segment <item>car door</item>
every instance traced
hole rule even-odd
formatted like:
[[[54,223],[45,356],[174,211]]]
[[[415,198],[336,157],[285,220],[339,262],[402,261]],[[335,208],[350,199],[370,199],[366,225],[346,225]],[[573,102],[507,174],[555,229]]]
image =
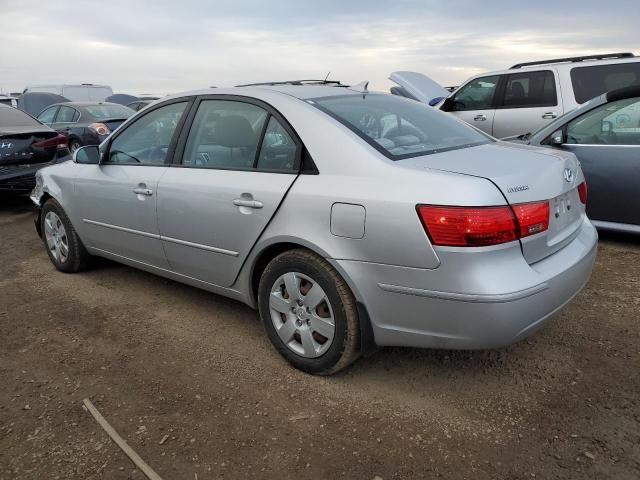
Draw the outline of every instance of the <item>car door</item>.
[[[100,165],[79,165],[78,174],[75,180],[75,197],[82,216],[82,235],[84,240],[92,248],[144,264],[165,269],[169,268],[163,249],[159,234],[156,211],[158,181],[167,170],[172,157],[176,139],[185,111],[190,103],[184,99],[161,105],[148,112],[115,134],[106,147]]]
[[[580,161],[588,186],[587,214],[592,220],[635,225],[640,225],[640,177],[640,98],[636,97],[615,101],[601,105],[569,122],[565,128],[565,142],[560,148],[575,153]]]
[[[228,286],[233,283],[247,255],[275,212],[298,174],[302,147],[296,136],[283,118],[267,104],[234,96],[212,96],[201,99],[192,115],[193,119],[189,129],[185,128],[181,136],[181,158],[160,180],[158,202],[159,227],[167,257],[173,270],[183,275],[219,286]]]
[[[493,125],[493,134],[497,139],[536,131],[563,113],[562,103],[560,99],[557,75],[553,69],[546,70],[518,72],[506,76],[503,88],[496,104],[495,115]]]
[[[500,77],[499,75],[488,76],[475,78],[468,82],[459,89],[445,102],[444,106],[451,106],[446,110],[468,123],[491,135],[493,132],[493,127],[495,112],[495,108],[494,104],[497,97]]]

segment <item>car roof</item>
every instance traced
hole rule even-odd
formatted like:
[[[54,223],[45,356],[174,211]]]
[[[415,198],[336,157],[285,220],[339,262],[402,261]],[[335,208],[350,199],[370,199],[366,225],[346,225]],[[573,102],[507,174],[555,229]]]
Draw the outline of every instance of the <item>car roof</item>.
[[[579,61],[560,61],[556,63],[537,63],[530,65],[523,65],[517,68],[510,68],[480,73],[469,77],[464,83],[472,79],[494,75],[509,74],[515,74],[532,70],[538,71],[541,70],[548,70],[552,68],[568,69],[581,67],[628,63],[640,63],[640,57],[630,57],[628,58],[602,59]]]
[[[51,106],[68,106],[81,108],[86,107],[103,105],[112,106],[126,106],[115,103],[109,102],[99,102],[95,101],[93,102],[62,102],[50,105]]]
[[[162,101],[191,96],[216,95],[234,95],[252,97],[260,99],[265,93],[270,93],[274,92],[299,99],[304,100],[326,97],[353,95],[365,93],[369,94],[386,95],[384,92],[368,91],[359,90],[355,87],[339,86],[311,85],[294,85],[287,84],[283,85],[255,85],[224,88],[214,88],[182,92],[171,95],[161,99]]]

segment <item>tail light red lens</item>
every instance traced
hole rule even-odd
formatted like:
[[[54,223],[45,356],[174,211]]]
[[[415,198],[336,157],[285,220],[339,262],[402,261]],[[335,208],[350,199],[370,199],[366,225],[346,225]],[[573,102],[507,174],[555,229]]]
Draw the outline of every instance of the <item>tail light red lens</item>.
[[[588,191],[586,181],[584,181],[577,187],[578,191],[580,202],[586,205],[587,201],[587,195]]]
[[[67,139],[63,134],[58,134],[57,136],[48,139],[33,143],[32,146],[39,148],[56,148],[59,150],[66,150],[68,147],[67,143]]]
[[[102,123],[93,123],[88,126],[88,128],[96,132],[97,134],[102,135],[108,135],[110,132],[110,130],[107,125],[106,125]]]
[[[541,201],[530,203],[514,204],[512,207],[517,219],[519,230],[519,237],[524,237],[538,233],[547,230],[549,225],[549,201]]]
[[[484,246],[501,244],[548,230],[549,218],[549,203],[545,201],[538,202],[499,206],[463,207],[452,206],[420,205],[416,207],[420,219],[427,234],[434,245],[447,246]]]
[[[509,206],[475,207],[467,207],[419,205],[417,210],[423,225],[433,244],[447,246],[482,246],[499,244],[517,239],[514,215]]]

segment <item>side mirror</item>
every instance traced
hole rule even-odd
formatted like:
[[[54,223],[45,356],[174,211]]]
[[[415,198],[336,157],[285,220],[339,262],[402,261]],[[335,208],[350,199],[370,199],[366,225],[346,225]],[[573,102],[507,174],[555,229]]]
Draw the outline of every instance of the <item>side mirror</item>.
[[[440,108],[441,110],[446,112],[450,112],[454,111],[454,103],[453,97],[447,97],[444,101]]]
[[[90,146],[84,146],[76,150],[73,155],[73,162],[80,164],[92,164],[96,165],[100,163],[100,154],[99,147],[95,145]]]
[[[550,143],[554,145],[562,145],[564,142],[564,136],[562,130],[558,130],[552,134],[550,139]]]

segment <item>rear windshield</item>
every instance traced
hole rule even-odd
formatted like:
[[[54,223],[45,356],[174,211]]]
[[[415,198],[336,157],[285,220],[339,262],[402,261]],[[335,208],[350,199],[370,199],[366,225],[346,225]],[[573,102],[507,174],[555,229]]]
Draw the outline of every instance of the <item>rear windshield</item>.
[[[18,127],[41,126],[39,122],[30,116],[15,108],[11,107],[0,107],[0,127]]]
[[[125,119],[135,113],[132,109],[125,106],[119,105],[96,105],[94,106],[89,106],[83,107],[96,119]]]
[[[640,62],[635,62],[582,67],[575,67],[570,71],[576,102],[583,103],[606,92],[633,85],[640,85]]]
[[[342,123],[390,159],[396,160],[490,143],[492,139],[451,116],[419,102],[391,95],[369,94],[354,94],[341,96],[320,98],[308,101],[316,106]]]

